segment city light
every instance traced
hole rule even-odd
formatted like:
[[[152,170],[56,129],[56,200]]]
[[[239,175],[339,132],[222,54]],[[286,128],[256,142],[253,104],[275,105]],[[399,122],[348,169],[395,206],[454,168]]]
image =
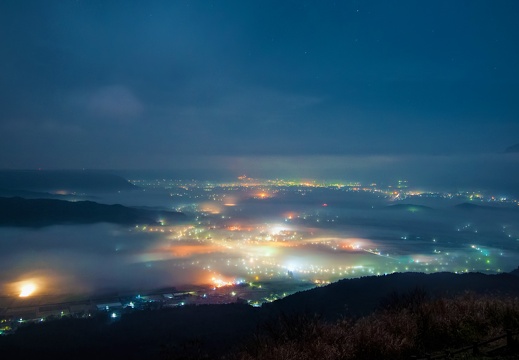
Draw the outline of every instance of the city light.
[[[365,186],[359,183],[314,181],[298,182],[294,180],[261,180],[255,179],[232,183],[163,180],[148,183],[157,193],[161,187],[169,195],[167,208],[180,209],[186,214],[186,222],[177,223],[160,214],[161,225],[132,225],[125,229],[103,225],[102,242],[110,252],[104,255],[112,261],[96,262],[106,284],[116,288],[124,283],[133,285],[140,292],[171,286],[200,293],[192,298],[182,299],[184,303],[221,303],[243,299],[253,306],[278,299],[294,292],[328,284],[341,279],[405,272],[442,272],[464,273],[474,271],[493,273],[508,271],[516,267],[516,245],[519,235],[515,214],[517,200],[511,197],[475,197],[473,193],[410,192],[405,188]],[[44,286],[49,296],[90,292],[88,282],[96,283],[97,269],[77,270],[71,260],[74,254],[72,243],[64,240],[61,246],[69,250],[70,257],[54,256],[47,271],[36,269],[12,276],[26,280],[6,284],[7,293],[23,298],[31,297]],[[503,208],[514,207],[512,212],[501,211],[482,216],[451,205],[469,201],[484,209],[494,203]],[[140,309],[140,299],[124,304],[125,308]],[[173,295],[168,298],[172,306],[180,306],[180,299]],[[59,235],[50,228],[49,237],[63,236],[63,228]],[[76,236],[75,230],[68,226],[68,238]],[[147,182],[141,181],[138,186],[147,189]],[[113,276],[115,267],[120,270]]]
[[[21,290],[19,296],[20,297],[26,297],[30,296],[35,292],[36,288],[36,286],[32,283],[28,283],[21,286]]]

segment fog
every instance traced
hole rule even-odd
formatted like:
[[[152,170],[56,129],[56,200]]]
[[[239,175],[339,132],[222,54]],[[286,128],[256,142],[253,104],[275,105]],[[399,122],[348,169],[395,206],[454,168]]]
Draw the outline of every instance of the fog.
[[[109,224],[53,226],[35,229],[17,228],[0,228],[0,286],[3,295],[18,295],[22,284],[29,282],[36,284],[38,294],[78,295],[148,290],[164,287],[186,287],[196,284],[210,284],[217,279],[241,279],[245,281],[284,280],[288,290],[296,282],[333,281],[342,278],[405,271],[451,271],[455,272],[478,271],[493,273],[514,270],[519,264],[519,211],[517,203],[492,203],[479,199],[472,202],[476,207],[455,206],[470,201],[463,198],[411,196],[401,201],[382,193],[349,191],[338,188],[251,187],[198,189],[193,186],[189,195],[183,194],[184,188],[154,186],[131,192],[96,197],[99,202],[149,206],[183,210],[188,216],[188,224],[169,224],[153,227],[118,226]],[[265,192],[263,197],[256,196],[260,190]]]
[[[156,235],[132,232],[127,229],[107,224],[83,226],[55,226],[34,230],[9,228],[1,230],[0,246],[3,250],[0,256],[0,280],[4,286],[3,292],[13,292],[12,284],[27,279],[35,278],[42,282],[43,292],[68,294],[83,293],[112,289],[121,290],[155,287],[177,282],[180,278],[171,268],[165,265],[147,267],[135,261],[135,257],[160,243],[161,239]],[[188,281],[189,276],[185,275]]]

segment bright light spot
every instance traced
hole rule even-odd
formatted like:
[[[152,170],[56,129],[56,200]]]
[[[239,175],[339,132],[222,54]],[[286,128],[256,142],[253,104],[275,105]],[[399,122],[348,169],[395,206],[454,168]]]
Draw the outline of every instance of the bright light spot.
[[[236,282],[234,280],[226,281],[219,277],[220,278],[213,277],[211,280],[214,287],[214,288],[218,288],[228,286],[232,286],[236,285]]]
[[[279,225],[276,225],[271,227],[271,234],[273,235],[277,235],[283,232],[283,231],[287,231],[287,228],[283,226]]]
[[[263,191],[256,194],[254,196],[255,199],[267,199],[272,197],[272,194],[271,194],[267,192]]]
[[[27,297],[33,294],[36,289],[36,286],[33,284],[26,284],[21,287],[21,291],[19,295],[19,297]]]

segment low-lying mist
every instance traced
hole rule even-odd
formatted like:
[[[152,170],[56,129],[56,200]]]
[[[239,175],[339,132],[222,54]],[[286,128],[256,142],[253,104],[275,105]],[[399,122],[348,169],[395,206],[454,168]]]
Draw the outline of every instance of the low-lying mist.
[[[374,193],[350,192],[337,189],[308,189],[304,192],[280,188],[259,199],[251,189],[222,190],[217,188],[211,193],[221,196],[217,200],[200,197],[191,199],[175,195],[172,189],[154,190],[146,205],[155,203],[164,208],[184,208],[188,216],[187,224],[165,224],[161,226],[118,226],[109,224],[52,226],[39,229],[0,228],[0,288],[3,295],[18,295],[22,286],[28,283],[36,284],[36,294],[84,295],[98,293],[148,290],[163,287],[209,284],[216,279],[241,279],[247,281],[283,280],[288,283],[302,281],[333,281],[341,278],[406,271],[451,271],[458,272],[475,271],[496,272],[509,271],[519,266],[519,210],[511,206],[491,206],[479,200],[478,206],[457,206],[464,200],[416,197],[402,201]],[[149,195],[150,191],[133,194],[126,201],[131,202]],[[123,200],[125,194],[119,194],[106,201]]]

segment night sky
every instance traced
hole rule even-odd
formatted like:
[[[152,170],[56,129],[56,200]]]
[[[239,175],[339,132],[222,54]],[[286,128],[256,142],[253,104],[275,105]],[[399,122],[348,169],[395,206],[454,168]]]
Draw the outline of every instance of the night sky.
[[[0,168],[43,169],[170,169],[220,167],[236,172],[258,168],[286,168],[287,163],[300,169],[333,168],[345,162],[358,171],[369,158],[373,167],[409,158],[415,163],[473,160],[470,166],[494,161],[494,155],[519,142],[519,2],[515,0],[425,1],[121,1],[39,1],[5,0],[0,2]],[[507,157],[505,168],[519,164]]]

